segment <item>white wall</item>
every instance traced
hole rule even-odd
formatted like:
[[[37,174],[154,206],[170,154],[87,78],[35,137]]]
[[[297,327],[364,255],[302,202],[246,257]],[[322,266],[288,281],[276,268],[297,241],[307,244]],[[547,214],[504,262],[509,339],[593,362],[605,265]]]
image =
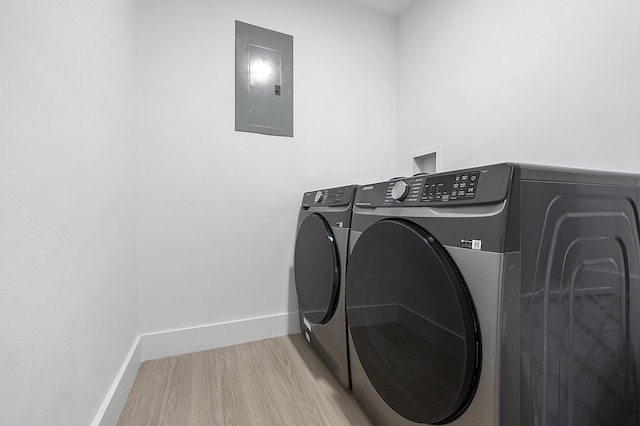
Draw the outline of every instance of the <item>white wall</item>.
[[[136,337],[136,192],[134,6],[130,0],[87,2],[78,0],[0,2],[0,380],[0,425],[85,425],[91,422]]]
[[[387,179],[395,172],[396,108],[396,69],[395,20],[340,0],[275,0],[267,2],[256,0],[227,1],[215,0],[140,0],[139,7],[140,136],[139,293],[141,332],[145,333],[297,311],[291,272],[297,212],[303,191],[336,185]],[[294,138],[274,137],[234,131],[235,19],[294,36]]]
[[[443,169],[451,169],[503,161],[516,161],[639,172],[640,130],[640,2],[629,0],[569,0],[560,2],[549,0],[532,2],[505,0],[474,2],[459,0],[415,1],[399,21],[398,42],[399,50],[398,167],[404,170],[408,167],[410,153],[432,145],[443,145]]]

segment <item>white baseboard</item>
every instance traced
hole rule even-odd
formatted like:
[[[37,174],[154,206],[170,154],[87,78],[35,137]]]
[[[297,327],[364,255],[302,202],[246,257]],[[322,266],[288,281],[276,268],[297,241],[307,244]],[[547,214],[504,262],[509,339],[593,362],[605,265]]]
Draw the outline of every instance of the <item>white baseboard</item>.
[[[135,341],[91,426],[112,426],[116,424],[122,411],[140,365],[144,361],[222,347],[300,332],[299,325],[298,312],[294,312],[247,319],[140,335]]]
[[[92,426],[109,426],[116,425],[134,381],[141,361],[141,353],[140,336],[137,337],[113,383],[108,393],[92,423]]]
[[[199,351],[222,347],[294,333],[299,331],[298,312],[246,319],[190,328],[187,328],[141,335],[142,353],[142,361],[161,358]]]

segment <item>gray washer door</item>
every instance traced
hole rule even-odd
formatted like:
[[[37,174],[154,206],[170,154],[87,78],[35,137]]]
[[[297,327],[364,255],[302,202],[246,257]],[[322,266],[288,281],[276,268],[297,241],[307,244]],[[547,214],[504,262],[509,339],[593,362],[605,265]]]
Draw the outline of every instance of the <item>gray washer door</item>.
[[[375,223],[363,232],[350,254],[346,289],[347,322],[356,353],[370,382],[387,404],[403,417],[418,423],[443,424],[453,421],[465,411],[474,395],[479,379],[481,358],[481,339],[476,312],[464,280],[444,248],[425,230],[412,222],[393,219],[385,219]]]

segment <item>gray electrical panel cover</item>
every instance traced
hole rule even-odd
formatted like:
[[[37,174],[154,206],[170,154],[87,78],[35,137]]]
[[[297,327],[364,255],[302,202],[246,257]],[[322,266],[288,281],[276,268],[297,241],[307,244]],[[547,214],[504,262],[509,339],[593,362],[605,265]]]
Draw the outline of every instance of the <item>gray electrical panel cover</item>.
[[[235,77],[236,91],[235,130],[281,136],[293,136],[293,37],[288,35],[241,22],[236,20],[236,72]]]

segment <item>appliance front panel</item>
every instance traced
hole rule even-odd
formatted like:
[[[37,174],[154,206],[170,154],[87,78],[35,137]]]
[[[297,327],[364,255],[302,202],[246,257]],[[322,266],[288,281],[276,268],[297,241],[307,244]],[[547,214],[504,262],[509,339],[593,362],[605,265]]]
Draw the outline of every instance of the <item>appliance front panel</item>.
[[[385,402],[401,416],[412,421],[432,424],[449,422],[460,416],[467,408],[475,393],[480,375],[482,346],[477,315],[468,289],[460,272],[444,248],[427,231],[406,220],[388,219],[379,221],[360,235],[350,255],[347,276],[346,301],[348,323],[352,344],[368,380]]]

